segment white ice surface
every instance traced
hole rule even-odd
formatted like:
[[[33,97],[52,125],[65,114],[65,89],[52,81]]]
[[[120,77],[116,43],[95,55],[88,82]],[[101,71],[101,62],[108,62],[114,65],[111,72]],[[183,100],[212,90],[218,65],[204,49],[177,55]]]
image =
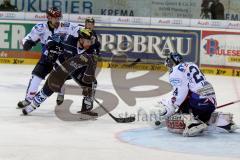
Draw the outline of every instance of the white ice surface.
[[[192,159],[197,160],[219,160],[240,159],[240,153],[239,146],[235,157],[229,157],[218,155],[193,153],[189,154],[185,152],[176,151],[176,147],[172,150],[162,148],[156,149],[146,147],[147,144],[141,145],[136,144],[134,145],[124,142],[127,139],[121,140],[121,135],[126,130],[136,129],[140,128],[141,138],[148,142],[148,138],[152,140],[146,132],[146,139],[141,129],[148,126],[146,123],[138,122],[127,124],[116,124],[107,114],[95,121],[81,122],[82,121],[70,122],[62,121],[55,116],[54,111],[56,93],[50,98],[37,110],[29,116],[20,116],[21,112],[16,109],[17,102],[23,98],[31,72],[34,66],[28,65],[0,65],[0,160],[74,160],[78,159],[85,160],[158,160],[162,159],[177,160],[188,160]],[[235,100],[240,99],[240,78],[211,76],[207,76],[208,80],[212,83],[215,88],[219,105]],[[146,110],[152,105],[157,102],[159,98],[155,97],[153,98],[142,98],[137,99],[136,107],[128,107],[121,99],[119,106],[111,113],[116,114],[127,111],[130,113],[136,113],[140,106]],[[116,94],[111,84],[109,69],[103,69],[98,77],[98,88]],[[175,137],[171,140],[172,135],[164,131],[159,130],[159,135],[163,135],[167,137],[164,142],[167,145],[179,145],[179,140],[183,143],[189,140]],[[240,103],[220,109],[222,110],[234,113],[235,121],[240,125]],[[237,141],[235,134],[235,139],[230,136],[227,138],[219,139],[218,145],[222,145],[220,152],[225,150],[225,142]],[[74,113],[78,108],[77,102],[81,101],[81,97],[66,95],[66,99],[73,99],[75,103],[71,109]],[[137,72],[129,74],[128,78],[144,73],[145,72]],[[161,143],[161,138],[158,140],[155,136],[154,143]],[[186,150],[189,148],[179,148],[179,150]],[[195,142],[201,140],[196,137]],[[139,86],[133,89],[138,90]],[[158,132],[154,131],[154,134],[158,134]],[[165,75],[163,79],[168,78]],[[172,141],[168,144],[166,141]],[[193,142],[190,147],[194,146]],[[68,82],[73,84],[75,82]]]

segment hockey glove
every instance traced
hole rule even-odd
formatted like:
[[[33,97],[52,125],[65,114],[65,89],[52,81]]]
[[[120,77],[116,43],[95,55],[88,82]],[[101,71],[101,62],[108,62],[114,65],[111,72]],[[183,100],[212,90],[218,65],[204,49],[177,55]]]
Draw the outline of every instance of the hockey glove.
[[[32,47],[37,45],[36,44],[35,42],[31,40],[27,40],[23,45],[23,50],[27,51],[31,50]]]
[[[47,56],[49,61],[51,61],[53,63],[57,60],[58,56],[63,52],[63,48],[61,44],[55,41],[51,40],[47,43],[48,56]]]

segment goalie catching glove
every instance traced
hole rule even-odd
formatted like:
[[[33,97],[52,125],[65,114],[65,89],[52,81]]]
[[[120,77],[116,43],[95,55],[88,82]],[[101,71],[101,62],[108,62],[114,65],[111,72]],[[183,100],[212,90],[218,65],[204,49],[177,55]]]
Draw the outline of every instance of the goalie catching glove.
[[[155,112],[158,112],[158,115],[165,119],[173,115],[179,108],[178,106],[174,105],[170,102],[164,99],[159,102],[158,103],[155,107],[159,108],[155,110],[157,111]]]

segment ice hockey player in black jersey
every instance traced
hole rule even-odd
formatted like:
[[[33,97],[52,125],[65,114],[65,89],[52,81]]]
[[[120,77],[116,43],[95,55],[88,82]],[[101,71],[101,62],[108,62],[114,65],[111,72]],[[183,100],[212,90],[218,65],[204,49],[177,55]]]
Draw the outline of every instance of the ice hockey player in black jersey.
[[[96,81],[95,77],[96,61],[95,52],[91,49],[93,33],[88,29],[80,29],[78,38],[74,37],[70,35],[66,37],[63,41],[57,39],[61,39],[54,37],[47,42],[48,56],[49,60],[57,63],[56,69],[51,72],[46,82],[43,87],[34,97],[30,105],[21,110],[25,116],[40,106],[47,98],[60,89],[69,76],[75,80],[79,84],[80,84],[83,90],[82,94],[84,96],[82,104],[82,108],[81,112],[87,114],[93,107],[93,103],[94,85]]]
[[[101,44],[100,43],[98,40],[98,38],[96,32],[94,31],[95,25],[95,21],[92,17],[88,17],[85,19],[85,23],[84,25],[80,25],[79,23],[78,27],[77,27],[74,29],[76,30],[71,32],[72,35],[76,35],[75,32],[77,32],[81,29],[83,28],[91,30],[93,34],[92,39],[92,44],[90,48],[90,51],[91,49],[93,53],[94,51],[96,55],[99,55],[100,51]],[[57,99],[57,104],[59,105],[63,103],[64,99],[64,94],[58,94]],[[80,110],[78,113],[81,112]],[[94,84],[97,85],[97,84],[98,83]]]

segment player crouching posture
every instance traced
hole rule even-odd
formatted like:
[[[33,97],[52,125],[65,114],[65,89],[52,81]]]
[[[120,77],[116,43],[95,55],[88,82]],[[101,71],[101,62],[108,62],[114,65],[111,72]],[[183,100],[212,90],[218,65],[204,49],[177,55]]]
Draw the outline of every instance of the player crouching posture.
[[[95,52],[91,51],[92,39],[93,33],[88,29],[80,29],[78,39],[70,35],[61,42],[61,38],[57,35],[48,40],[47,46],[48,50],[48,57],[52,62],[56,62],[57,66],[50,74],[45,84],[41,90],[35,95],[30,105],[29,105],[22,110],[22,111],[25,116],[40,106],[41,102],[42,103],[56,91],[60,89],[66,80],[69,79],[69,76],[75,80],[79,84],[80,84],[83,89],[82,93],[84,96],[81,113],[90,114],[88,115],[97,116],[94,112],[89,113],[93,107],[93,100],[94,88],[96,84],[95,73],[96,67],[96,63]]]
[[[184,62],[182,56],[177,53],[171,53],[169,57],[166,60],[165,64],[170,70],[169,80],[173,88],[171,98],[162,101],[155,107],[159,107],[158,112],[161,120],[156,122],[160,122],[163,118],[166,122],[169,132],[180,133],[184,136],[197,136],[201,134],[209,125],[214,126],[219,129],[229,132],[236,130],[236,126],[233,121],[233,117],[231,113],[214,112],[217,104],[214,90],[211,84],[207,81],[205,77],[196,64],[189,62]]]

